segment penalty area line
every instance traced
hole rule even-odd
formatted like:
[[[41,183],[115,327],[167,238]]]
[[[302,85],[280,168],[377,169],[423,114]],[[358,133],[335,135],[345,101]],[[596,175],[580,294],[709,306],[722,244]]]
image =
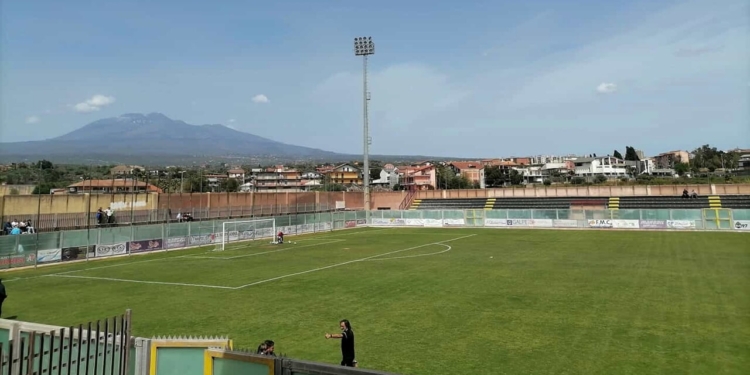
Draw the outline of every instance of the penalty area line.
[[[475,236],[477,234],[473,234],[442,241],[425,244],[403,249],[393,251],[362,258],[313,269],[275,277],[235,287],[234,289],[239,289],[262,284],[286,278],[310,273],[333,268],[349,264],[371,260],[375,258],[398,253],[434,245],[441,245],[446,242],[450,242]]]
[[[112,278],[72,275],[54,274],[46,275],[41,277],[52,277],[73,278],[80,279],[99,280],[106,281],[123,282],[160,285],[178,286],[197,287],[217,289],[235,289],[234,287],[222,286],[199,284],[180,283],[172,282],[147,281],[126,279]]]

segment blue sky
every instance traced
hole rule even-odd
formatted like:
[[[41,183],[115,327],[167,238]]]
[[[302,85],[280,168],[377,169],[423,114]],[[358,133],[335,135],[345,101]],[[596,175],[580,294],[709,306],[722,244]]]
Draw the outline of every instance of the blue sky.
[[[650,154],[676,149],[691,149],[707,142],[721,148],[750,147],[750,4],[745,0],[635,1],[622,2],[593,0],[555,1],[307,1],[83,1],[9,0],[0,2],[0,139],[5,142],[57,137],[95,120],[135,112],[157,112],[194,124],[218,123],[280,141],[341,152],[362,152],[362,60],[353,55],[352,39],[356,36],[373,36],[377,53],[370,58],[372,153],[491,157],[512,155],[609,153],[630,144]]]

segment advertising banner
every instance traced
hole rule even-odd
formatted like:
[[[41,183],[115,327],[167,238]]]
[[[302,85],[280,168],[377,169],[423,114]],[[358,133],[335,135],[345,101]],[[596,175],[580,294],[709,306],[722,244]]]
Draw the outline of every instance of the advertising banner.
[[[95,254],[96,257],[105,257],[117,255],[122,255],[127,253],[127,243],[123,242],[123,243],[114,244],[110,245],[96,245]]]
[[[443,219],[443,225],[446,226],[464,226],[465,224],[465,220],[463,219]]]
[[[353,228],[357,226],[357,221],[355,220],[347,220],[345,223],[345,227],[348,228]]]
[[[408,226],[424,226],[424,219],[401,219],[407,227]]]
[[[667,228],[667,224],[666,220],[641,220],[639,226],[640,224],[640,228],[647,229],[665,229]]]
[[[63,262],[75,260],[80,259],[85,259],[86,255],[87,249],[86,247],[70,247],[62,249],[62,255],[61,259]]]
[[[366,219],[357,219],[356,221],[357,225],[366,225],[367,223],[366,224]]]
[[[402,226],[406,225],[404,219],[398,219],[394,218],[386,219],[377,218],[373,218],[372,221],[372,225],[394,226]]]
[[[439,219],[423,219],[424,224],[424,227],[443,227],[443,221]]]
[[[612,228],[613,226],[612,220],[605,220],[599,219],[601,220],[588,220],[588,226],[592,228]]]
[[[27,254],[22,254],[6,255],[0,256],[0,268],[16,267],[20,267],[34,265],[36,262],[36,254],[32,253]]]
[[[577,220],[569,219],[556,219],[554,220],[553,221],[553,227],[562,228],[577,228],[578,226],[578,222]]]
[[[668,220],[667,223],[667,227],[671,229],[695,229],[696,227],[695,221],[689,220]]]
[[[245,231],[240,231],[239,234],[239,239],[242,240],[252,239],[254,235],[254,231],[252,230],[247,230]]]
[[[166,240],[166,248],[169,249],[178,248],[182,248],[187,246],[187,238],[183,236],[179,236],[181,237],[171,237]]]
[[[533,219],[531,225],[534,227],[553,227],[553,220],[551,219]]]
[[[49,249],[47,250],[39,250],[37,253],[37,263],[43,263],[60,262],[62,259],[62,249]]]
[[[739,230],[750,230],[750,220],[735,220],[734,223],[734,229]]]
[[[128,249],[130,253],[139,253],[158,250],[162,249],[162,239],[156,239],[154,240],[150,240],[132,241],[128,243]]]
[[[553,220],[549,219],[495,219],[489,218],[484,220],[485,226],[494,227],[553,227]]]
[[[611,220],[612,226],[612,228],[619,229],[638,229],[639,227],[639,220]]]
[[[301,229],[299,229],[300,233],[307,233],[314,232],[315,228],[314,224],[304,224],[297,226]]]
[[[188,245],[191,246],[210,244],[214,242],[215,237],[214,233],[209,235],[203,235],[189,236],[188,239]]]

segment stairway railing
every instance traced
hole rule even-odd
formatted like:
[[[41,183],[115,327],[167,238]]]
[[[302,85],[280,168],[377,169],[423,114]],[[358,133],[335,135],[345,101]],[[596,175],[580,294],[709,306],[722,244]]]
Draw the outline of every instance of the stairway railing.
[[[416,195],[416,190],[414,189],[410,189],[407,194],[405,198],[402,201],[399,207],[399,210],[404,210],[408,209],[411,205]]]

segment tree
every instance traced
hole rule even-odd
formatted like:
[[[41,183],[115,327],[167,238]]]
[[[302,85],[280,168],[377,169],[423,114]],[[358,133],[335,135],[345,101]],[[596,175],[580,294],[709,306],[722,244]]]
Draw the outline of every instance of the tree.
[[[585,179],[582,177],[573,177],[571,180],[571,184],[578,185],[584,184],[585,183]]]
[[[485,176],[485,183],[487,187],[496,187],[503,186],[506,181],[506,177],[501,170],[499,166],[488,166],[484,168]]]
[[[236,178],[228,178],[230,179],[223,180],[220,184],[222,190],[228,192],[236,192],[238,189],[240,184],[239,183]]]
[[[399,184],[395,184],[393,187],[393,191],[398,191],[402,190],[402,186]]]
[[[594,178],[594,182],[597,183],[603,183],[607,181],[608,180],[606,176],[602,175],[598,175]]]
[[[43,159],[43,160],[38,161],[35,166],[35,168],[44,170],[53,169],[53,165],[50,161],[46,160]]]
[[[520,185],[523,181],[523,175],[513,168],[510,172],[510,181],[511,185]]]
[[[690,169],[690,168],[689,164],[685,163],[675,163],[674,168],[675,172],[680,176],[684,176]]]
[[[549,186],[551,185],[551,181],[549,179],[545,179],[543,182],[543,183],[545,186]]]
[[[624,160],[633,161],[638,161],[640,160],[634,147],[630,146],[626,146],[626,153],[624,159]]]
[[[370,174],[370,180],[376,180],[380,179],[381,171],[381,169],[379,168],[373,168],[369,170]]]
[[[616,158],[621,159],[623,159],[623,157],[618,150],[614,150],[613,156]]]

